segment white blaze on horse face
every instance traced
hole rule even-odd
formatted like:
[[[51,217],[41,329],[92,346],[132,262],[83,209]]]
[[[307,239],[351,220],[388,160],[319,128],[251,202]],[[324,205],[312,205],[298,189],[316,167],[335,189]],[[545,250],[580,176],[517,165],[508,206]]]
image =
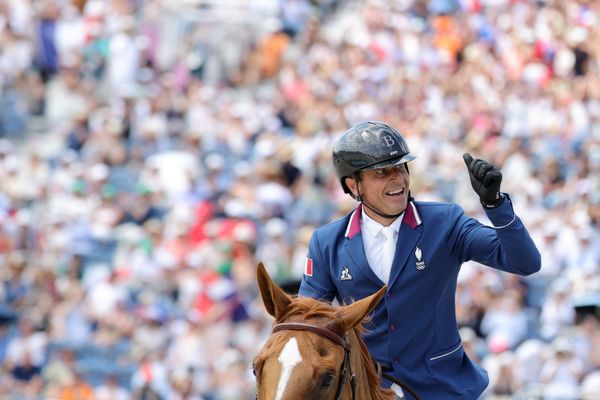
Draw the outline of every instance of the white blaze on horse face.
[[[296,338],[292,337],[285,345],[279,355],[278,360],[281,365],[281,373],[277,389],[276,400],[281,400],[284,393],[294,367],[302,361],[302,359]]]

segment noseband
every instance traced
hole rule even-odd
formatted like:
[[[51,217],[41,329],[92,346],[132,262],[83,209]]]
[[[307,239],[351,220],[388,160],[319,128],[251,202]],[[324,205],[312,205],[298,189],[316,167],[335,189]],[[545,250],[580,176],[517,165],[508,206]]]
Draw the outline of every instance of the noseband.
[[[344,359],[341,366],[336,393],[335,400],[339,400],[341,396],[342,388],[348,372],[350,379],[350,384],[352,397],[352,400],[355,400],[356,394],[356,379],[350,361],[350,345],[346,338],[342,338],[336,333],[330,329],[311,324],[298,322],[290,322],[277,324],[273,328],[273,333],[286,330],[301,331],[306,331],[315,333],[328,339],[344,348]]]

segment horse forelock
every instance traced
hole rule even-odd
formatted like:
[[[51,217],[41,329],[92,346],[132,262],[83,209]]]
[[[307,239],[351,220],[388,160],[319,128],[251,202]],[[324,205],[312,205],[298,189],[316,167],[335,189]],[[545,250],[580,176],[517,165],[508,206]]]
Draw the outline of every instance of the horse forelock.
[[[334,322],[341,322],[342,319],[336,313],[336,308],[328,303],[320,302],[314,299],[305,297],[295,297],[282,314],[277,319],[276,323],[298,321],[308,321],[316,323],[333,321]]]

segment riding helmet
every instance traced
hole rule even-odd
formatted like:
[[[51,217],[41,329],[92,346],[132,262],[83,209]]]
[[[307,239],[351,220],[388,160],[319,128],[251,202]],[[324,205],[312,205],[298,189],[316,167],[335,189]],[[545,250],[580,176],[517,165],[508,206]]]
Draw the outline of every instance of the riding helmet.
[[[335,170],[345,193],[351,193],[345,182],[345,178],[364,170],[381,168],[386,166],[403,164],[416,158],[410,151],[404,138],[398,131],[385,123],[374,121],[368,121],[356,124],[344,133],[334,146],[332,157]]]

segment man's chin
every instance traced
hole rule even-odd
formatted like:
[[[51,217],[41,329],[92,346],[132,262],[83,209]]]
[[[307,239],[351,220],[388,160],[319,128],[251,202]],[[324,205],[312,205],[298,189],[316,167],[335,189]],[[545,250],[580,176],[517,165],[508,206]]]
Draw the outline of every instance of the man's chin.
[[[404,195],[402,199],[395,199],[389,200],[386,204],[386,208],[392,212],[389,213],[393,214],[397,214],[401,213],[406,209],[407,205],[407,199]]]

